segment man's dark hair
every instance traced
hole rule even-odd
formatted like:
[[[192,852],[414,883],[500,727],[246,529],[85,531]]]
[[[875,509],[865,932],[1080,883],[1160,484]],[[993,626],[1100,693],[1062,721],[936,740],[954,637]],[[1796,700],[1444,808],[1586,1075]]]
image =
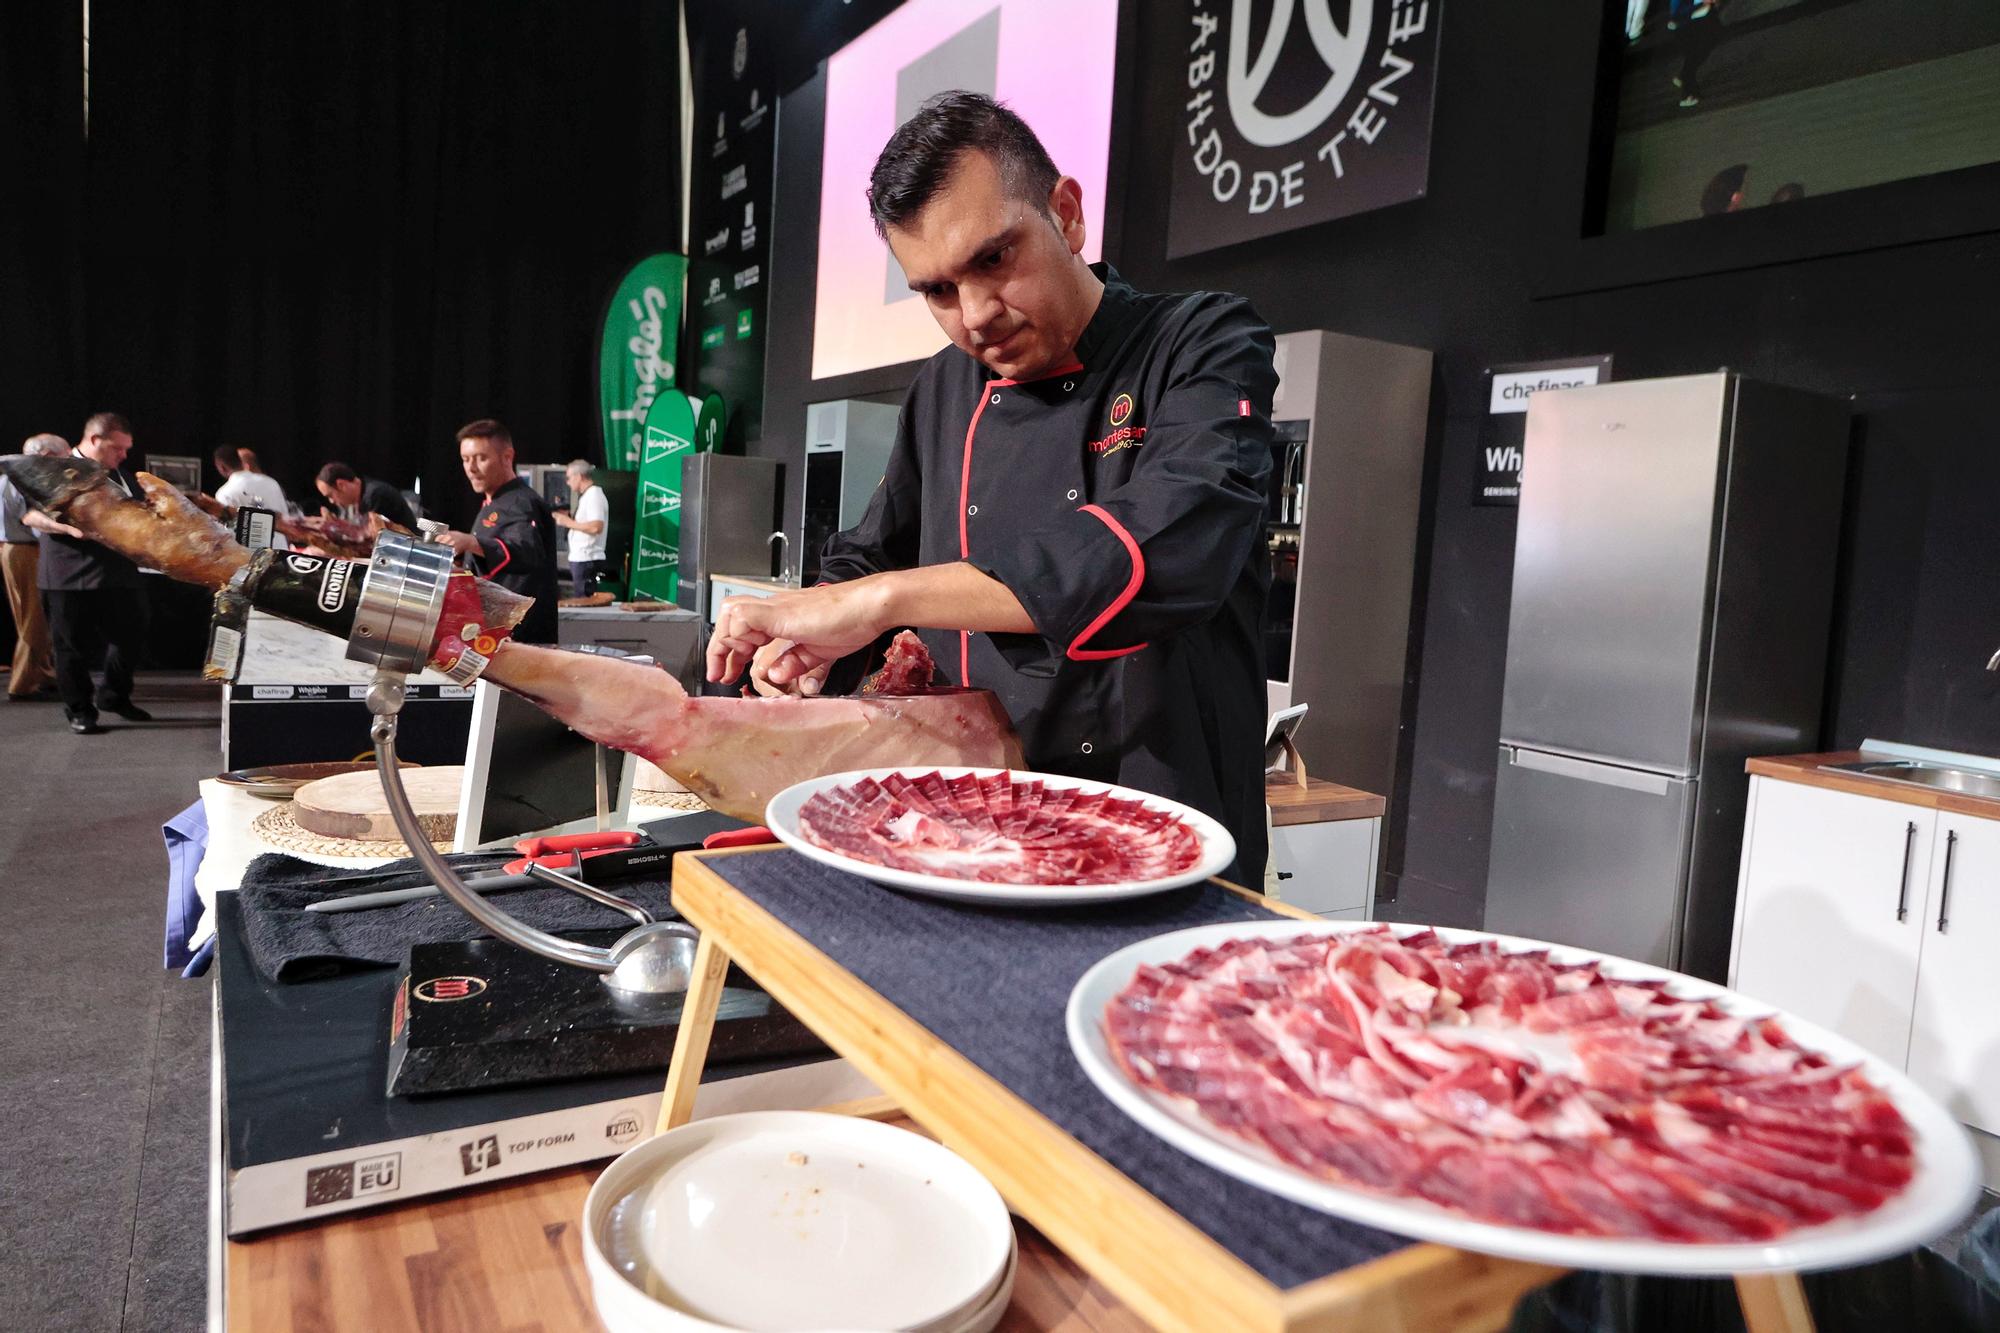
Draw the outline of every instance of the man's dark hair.
[[[1773,204],[1798,201],[1806,197],[1806,191],[1802,184],[1797,182],[1788,182],[1778,187],[1774,192],[1770,201]]]
[[[1711,216],[1730,212],[1733,197],[1744,188],[1749,170],[1748,164],[1738,163],[1722,169],[1708,182],[1701,195],[1700,210],[1702,215]]]
[[[932,96],[891,136],[874,165],[866,198],[878,235],[912,222],[945,186],[963,153],[981,151],[993,160],[1007,193],[1048,214],[1048,198],[1061,176],[1041,142],[1021,117],[989,96],[956,89]]]
[[[358,473],[349,465],[338,461],[325,464],[317,474],[316,481],[328,485],[343,482],[360,480]]]
[[[507,427],[496,419],[483,418],[471,422],[460,428],[455,438],[459,443],[471,438],[488,439],[507,449],[514,449],[514,441]]]
[[[133,434],[129,420],[122,415],[114,412],[98,412],[91,415],[84,425],[81,438],[87,440],[90,436],[114,433]]]
[[[217,446],[212,455],[217,470],[225,477],[234,472],[242,469],[242,464],[234,446]]]

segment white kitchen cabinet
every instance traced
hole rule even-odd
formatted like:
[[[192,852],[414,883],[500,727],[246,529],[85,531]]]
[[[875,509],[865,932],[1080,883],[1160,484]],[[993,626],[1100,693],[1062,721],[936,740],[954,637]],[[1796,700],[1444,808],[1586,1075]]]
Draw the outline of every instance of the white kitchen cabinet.
[[[1381,819],[1355,818],[1273,827],[1271,857],[1282,878],[1278,891],[1284,902],[1332,919],[1368,919],[1373,899]]]
[[[1923,915],[1939,819],[1935,810],[1760,776],[1752,779],[1740,879],[1730,983],[1734,989],[1848,1037],[1898,1068],[1906,1063],[1921,950],[1927,945]],[[2000,1015],[1987,1022],[1988,1035],[2000,1035]]]
[[[1996,965],[1996,945],[2000,945],[2000,822],[1944,812],[1938,815],[1936,840],[1920,926],[1921,943],[1907,1072],[1960,1119],[1990,1133],[2000,1133],[2000,965]]]

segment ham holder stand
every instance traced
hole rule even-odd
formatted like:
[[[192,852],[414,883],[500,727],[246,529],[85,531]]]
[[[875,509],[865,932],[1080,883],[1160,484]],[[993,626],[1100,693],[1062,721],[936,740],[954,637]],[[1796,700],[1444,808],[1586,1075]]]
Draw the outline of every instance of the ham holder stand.
[[[433,846],[421,826],[402,781],[396,753],[397,722],[405,697],[405,678],[425,666],[453,564],[449,547],[385,532],[373,550],[346,651],[347,658],[376,668],[366,695],[376,760],[393,821],[415,859],[441,891],[495,937],[549,960],[598,973],[605,985],[619,992],[654,996],[687,990],[698,933],[685,923],[646,920],[607,946],[578,943],[526,925],[468,887]],[[634,910],[631,903],[549,867],[530,864],[528,874],[622,911]]]

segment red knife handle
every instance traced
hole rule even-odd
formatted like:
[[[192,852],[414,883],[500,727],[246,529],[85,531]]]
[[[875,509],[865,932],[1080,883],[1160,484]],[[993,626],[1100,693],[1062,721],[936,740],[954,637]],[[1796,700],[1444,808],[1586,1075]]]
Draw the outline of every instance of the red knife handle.
[[[559,852],[612,849],[634,846],[641,842],[641,834],[631,830],[607,830],[523,839],[514,843],[514,849],[525,856],[536,857]]]
[[[619,847],[604,847],[588,850],[550,853],[531,857],[525,856],[507,863],[504,869],[507,874],[523,874],[531,864],[558,870],[573,870],[578,859],[585,861],[623,849]]]
[[[737,830],[727,830],[711,834],[704,838],[702,845],[704,850],[768,844],[778,841],[768,828],[759,826]]]

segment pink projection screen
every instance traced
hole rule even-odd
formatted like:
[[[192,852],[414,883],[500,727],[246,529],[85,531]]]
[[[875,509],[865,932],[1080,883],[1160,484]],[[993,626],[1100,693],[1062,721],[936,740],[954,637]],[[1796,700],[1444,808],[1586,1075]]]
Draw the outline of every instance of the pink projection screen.
[[[1089,261],[1100,258],[1117,31],[1117,0],[1001,0],[983,5],[962,0],[910,0],[835,55],[828,63],[812,375],[817,379],[926,358],[946,345],[946,338],[873,230],[864,199],[870,170],[885,141],[925,98],[939,91],[961,87],[994,95],[1023,117],[1042,140],[1058,168],[1083,185]]]

